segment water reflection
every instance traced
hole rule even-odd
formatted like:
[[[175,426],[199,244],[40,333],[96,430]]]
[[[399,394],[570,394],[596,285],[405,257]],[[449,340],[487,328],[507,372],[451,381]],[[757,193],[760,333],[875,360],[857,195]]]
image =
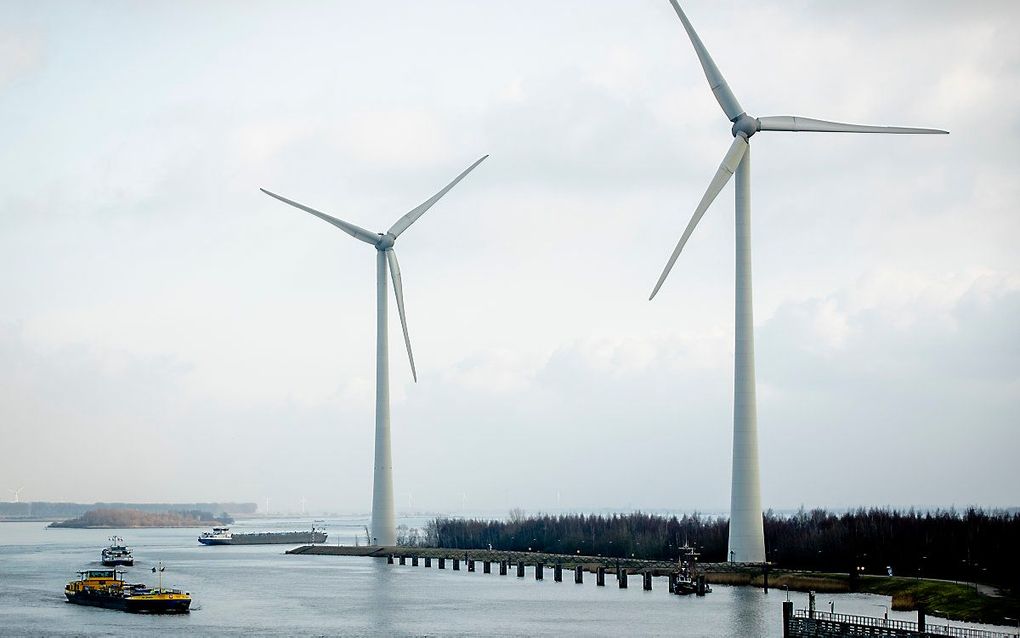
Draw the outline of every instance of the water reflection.
[[[758,589],[749,587],[730,588],[730,603],[727,608],[730,625],[725,632],[721,631],[719,635],[755,637],[775,636],[777,629],[781,634],[781,626],[777,627],[775,610],[779,603],[775,596],[771,596]]]
[[[371,585],[369,598],[371,622],[373,629],[381,635],[396,635],[393,613],[397,606],[393,597],[395,586],[394,580],[398,573],[385,559],[368,559],[371,564],[370,575],[370,581]]]

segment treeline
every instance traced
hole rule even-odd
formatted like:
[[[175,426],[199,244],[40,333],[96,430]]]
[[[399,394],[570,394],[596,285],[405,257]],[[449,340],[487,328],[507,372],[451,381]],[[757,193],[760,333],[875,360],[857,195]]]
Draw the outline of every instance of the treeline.
[[[238,503],[234,502],[214,503],[102,503],[86,504],[66,502],[0,502],[0,518],[14,519],[21,518],[67,518],[79,516],[90,510],[97,509],[131,509],[150,512],[160,512],[190,510],[197,510],[211,512],[227,512],[233,514],[251,514],[256,512],[258,506],[254,503]]]
[[[963,512],[948,510],[925,512],[878,509],[860,509],[839,515],[822,510],[803,511],[787,516],[766,512],[764,520],[767,559],[779,568],[885,575],[891,567],[893,574],[981,582],[1020,589],[1020,513],[969,509]],[[430,522],[415,541],[427,545],[460,548],[485,548],[491,545],[495,549],[675,560],[684,542],[699,549],[703,563],[727,561],[728,520],[721,517],[706,517],[698,514],[668,517],[639,513],[623,515],[545,515],[525,517],[517,510],[505,521],[438,518]]]
[[[198,510],[159,512],[148,512],[132,509],[113,509],[103,508],[88,511],[76,518],[60,522],[51,523],[48,527],[63,528],[131,528],[154,527],[193,527],[232,523],[233,519],[225,513],[216,518],[211,512]]]

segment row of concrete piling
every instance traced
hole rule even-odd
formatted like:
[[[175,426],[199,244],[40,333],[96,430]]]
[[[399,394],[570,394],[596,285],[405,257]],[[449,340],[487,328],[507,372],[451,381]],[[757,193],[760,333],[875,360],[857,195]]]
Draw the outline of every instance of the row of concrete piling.
[[[464,558],[467,572],[476,572],[476,562],[482,562],[482,572],[489,575],[492,571],[492,566],[495,561],[484,560],[480,561],[470,558]],[[419,566],[419,556],[415,555],[409,556],[388,554],[387,563],[391,565],[396,561],[405,566],[409,557],[412,566]],[[628,589],[628,570],[618,568],[615,573],[619,589]],[[652,591],[653,575],[651,571],[641,572],[643,590]],[[596,586],[605,586],[606,567],[598,566],[595,570]],[[546,565],[541,562],[536,562],[534,568],[534,580],[543,581]],[[580,565],[575,565],[573,569],[575,584],[583,584],[585,569]],[[706,593],[705,577],[702,573],[696,580],[696,594],[701,597]],[[563,567],[560,563],[552,566],[554,582],[563,582]],[[498,565],[499,575],[507,576],[512,563],[508,560],[499,560]],[[677,593],[677,573],[669,573],[668,588],[670,593]],[[526,563],[518,560],[515,565],[517,578],[524,578]],[[452,570],[460,572],[462,559],[455,557],[450,559],[452,563]],[[446,569],[447,557],[437,557],[438,569]],[[421,558],[426,568],[432,567],[433,557],[427,556]]]

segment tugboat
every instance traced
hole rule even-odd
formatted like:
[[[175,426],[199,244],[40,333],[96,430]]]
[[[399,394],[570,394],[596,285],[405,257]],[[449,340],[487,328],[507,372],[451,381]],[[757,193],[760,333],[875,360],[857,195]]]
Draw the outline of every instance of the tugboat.
[[[686,543],[681,547],[678,563],[678,570],[674,577],[674,592],[678,595],[688,595],[692,594],[703,595],[712,591],[710,586],[705,581],[704,574],[699,572],[696,566],[697,559],[700,554]]]
[[[160,588],[149,588],[142,584],[127,584],[122,577],[125,572],[118,570],[83,570],[78,572],[79,579],[68,583],[65,587],[65,595],[69,603],[101,607],[136,613],[188,613],[192,598],[189,593],[178,589],[163,589],[162,584],[162,572],[164,568],[161,562],[158,569],[160,573]]]
[[[130,550],[125,546],[122,537],[115,536],[110,538],[111,545],[102,550],[102,565],[111,567],[116,566],[133,566],[134,560]]]
[[[203,532],[197,541],[205,545],[237,545],[260,544],[306,544],[325,543],[327,535],[325,531],[312,527],[311,531],[244,533],[232,533],[228,527],[214,527],[212,532]]]

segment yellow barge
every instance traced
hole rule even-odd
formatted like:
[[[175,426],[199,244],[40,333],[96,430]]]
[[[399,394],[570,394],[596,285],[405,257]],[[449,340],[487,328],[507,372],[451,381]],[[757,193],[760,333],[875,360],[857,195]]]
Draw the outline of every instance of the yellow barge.
[[[141,584],[128,584],[122,578],[124,572],[116,570],[83,570],[78,572],[79,578],[65,585],[65,595],[70,603],[100,607],[138,613],[188,613],[192,599],[189,593],[178,589],[149,588]]]

